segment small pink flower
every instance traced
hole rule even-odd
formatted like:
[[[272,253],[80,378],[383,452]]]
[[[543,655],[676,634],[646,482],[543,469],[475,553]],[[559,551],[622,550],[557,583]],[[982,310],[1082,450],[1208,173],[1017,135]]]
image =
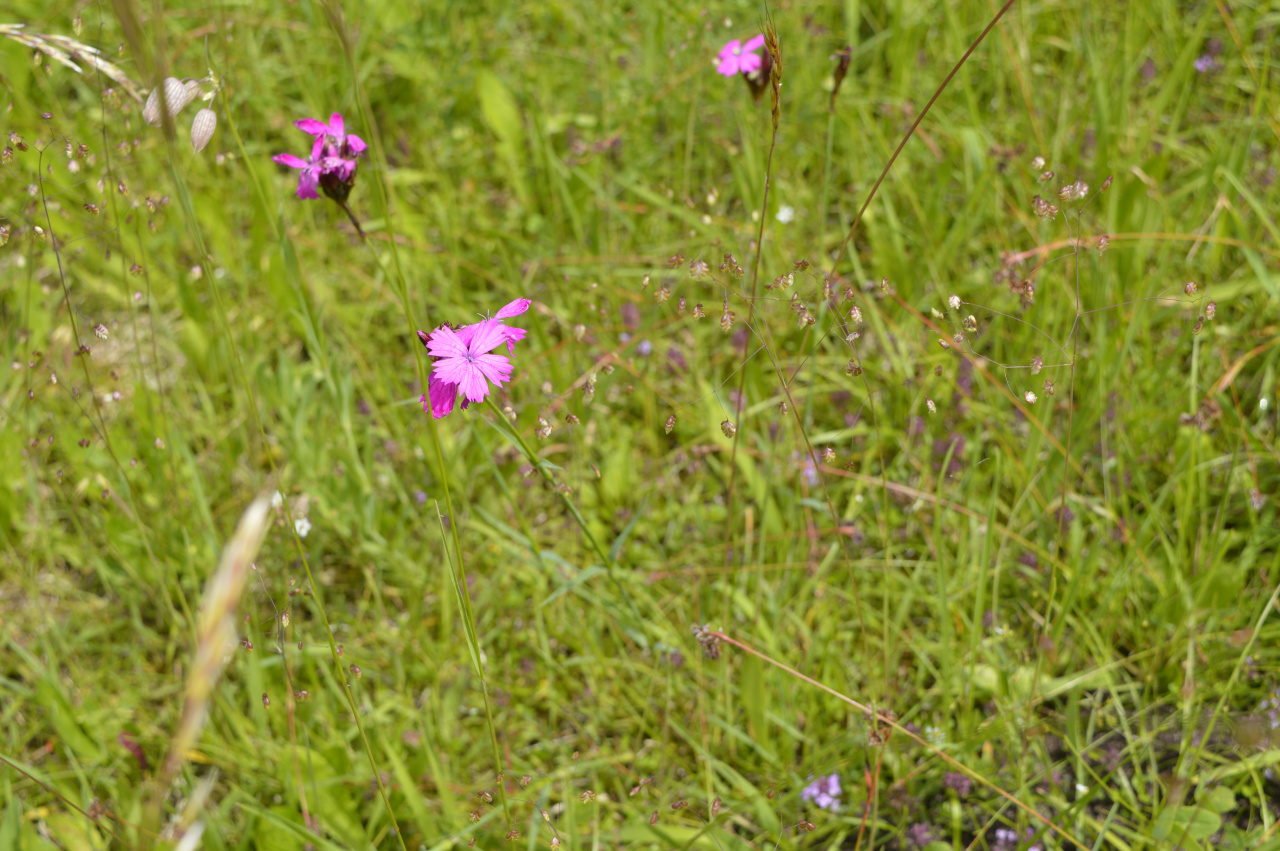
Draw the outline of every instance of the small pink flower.
[[[306,161],[291,154],[279,154],[272,158],[277,163],[301,170],[297,192],[298,198],[315,199],[320,197],[318,190],[340,203],[344,203],[354,183],[358,157],[364,155],[367,145],[357,136],[345,133],[345,125],[341,114],[333,113],[328,124],[312,118],[295,121],[295,126],[315,137],[310,157]]]
[[[718,58],[717,73],[727,76],[733,76],[737,74],[746,74],[756,71],[761,67],[762,61],[760,55],[755,52],[764,46],[765,40],[763,35],[757,35],[749,40],[744,44],[737,40],[730,40],[719,53]]]
[[[512,367],[507,357],[490,353],[505,341],[510,354],[514,354],[514,344],[526,337],[526,330],[505,325],[500,321],[524,313],[532,302],[522,297],[503,307],[491,319],[454,329],[444,325],[429,333],[417,331],[420,340],[436,361],[429,380],[428,394],[421,398],[425,409],[438,419],[451,413],[461,390],[463,409],[473,402],[481,402],[490,391],[487,381],[499,386],[509,379]]]

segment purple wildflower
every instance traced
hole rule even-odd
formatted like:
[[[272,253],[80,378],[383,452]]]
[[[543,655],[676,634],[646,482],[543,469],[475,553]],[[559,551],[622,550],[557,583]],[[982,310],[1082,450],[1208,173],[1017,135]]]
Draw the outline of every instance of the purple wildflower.
[[[764,46],[765,40],[763,35],[758,35],[748,40],[745,44],[738,40],[731,40],[724,46],[717,56],[718,62],[716,70],[720,75],[731,76],[755,72],[761,67],[762,61],[760,55],[755,52]]]
[[[907,829],[905,837],[905,842],[908,847],[920,849],[924,848],[937,838],[931,826],[924,822],[920,822],[912,825]]]
[[[1018,842],[1018,834],[1013,830],[1005,828],[996,828],[994,835],[995,841],[992,847],[997,851],[1014,851]]]
[[[343,205],[354,183],[358,157],[363,155],[368,147],[360,137],[346,133],[342,115],[334,112],[328,124],[312,118],[295,120],[295,126],[315,137],[310,157],[305,160],[291,154],[280,154],[273,157],[274,162],[301,170],[297,192],[298,198],[315,199],[320,197],[316,189]]]
[[[1197,58],[1193,63],[1195,70],[1202,74],[1213,72],[1220,70],[1222,66],[1217,57],[1211,54],[1206,54]]]
[[[438,419],[452,412],[460,390],[463,394],[462,407],[467,407],[469,403],[482,401],[489,391],[485,379],[499,386],[509,378],[512,366],[505,356],[489,354],[493,349],[505,342],[510,353],[514,354],[514,344],[525,338],[526,330],[504,325],[501,320],[523,314],[532,302],[528,299],[520,298],[506,305],[490,319],[454,329],[445,324],[431,333],[417,331],[419,338],[430,354],[437,359],[429,380],[428,394],[421,399],[425,409]]]
[[[944,786],[951,789],[955,790],[960,798],[965,798],[972,792],[972,780],[967,776],[958,772],[947,772],[944,776]]]
[[[803,789],[800,794],[801,800],[812,802],[822,809],[833,809],[840,804],[839,797],[842,793],[839,774],[834,773],[826,776],[820,776]]]

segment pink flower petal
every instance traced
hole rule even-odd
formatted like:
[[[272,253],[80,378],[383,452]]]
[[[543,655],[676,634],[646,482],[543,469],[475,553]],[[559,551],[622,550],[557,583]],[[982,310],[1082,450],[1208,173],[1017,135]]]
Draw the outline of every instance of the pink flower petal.
[[[466,355],[468,346],[462,342],[454,331],[446,326],[442,326],[431,333],[431,339],[428,345],[428,350],[431,355],[444,358],[458,358]]]
[[[532,300],[525,298],[519,298],[506,305],[497,312],[494,316],[495,319],[503,319],[510,318],[523,313],[528,310]]]
[[[358,155],[364,152],[367,148],[366,143],[359,137],[353,134],[346,135],[346,144],[353,155]]]
[[[313,170],[308,169],[304,169],[300,176],[299,183],[296,193],[297,197],[304,199],[317,199],[320,197],[317,191],[318,185],[318,180]]]
[[[765,39],[763,35],[757,35],[745,43],[742,48],[742,52],[745,53],[757,50],[764,46],[765,42]]]
[[[486,354],[476,358],[472,366],[480,372],[488,380],[499,387],[506,381],[508,381],[513,367],[508,359],[504,356],[492,354]]]
[[[308,167],[308,162],[294,155],[285,153],[273,156],[272,159],[276,163],[299,169],[303,169]]]
[[[527,335],[527,331],[524,329],[515,328],[504,326],[504,334],[508,347],[509,353],[514,353],[514,344],[522,340]]]
[[[453,409],[457,396],[458,389],[457,385],[443,381],[434,370],[429,381],[428,391],[430,404],[429,408],[434,418],[441,418],[449,414]]]
[[[470,368],[470,364],[462,357],[437,360],[434,364],[432,375],[438,377],[440,381],[452,384],[460,384]]]
[[[297,120],[294,123],[295,127],[313,136],[322,136],[328,133],[329,127],[317,119],[311,118]]]
[[[340,144],[345,134],[344,132],[345,128],[343,117],[340,113],[336,113],[331,114],[328,129],[329,133],[336,138]],[[763,43],[762,36],[761,43]]]
[[[475,335],[467,348],[469,353],[474,355],[488,353],[505,341],[504,329],[506,326],[496,319],[489,319],[477,324]]]
[[[461,392],[469,401],[482,402],[489,392],[489,387],[481,370],[473,365],[469,365],[458,386]]]
[[[717,58],[723,60],[728,58],[732,58],[737,56],[740,50],[741,42],[735,39],[728,42],[717,55]]]
[[[735,76],[738,72],[738,57],[731,56],[722,60],[716,69],[719,74],[727,76]]]
[[[761,57],[755,53],[748,53],[739,57],[739,71],[744,74],[754,72],[760,69],[762,62]]]

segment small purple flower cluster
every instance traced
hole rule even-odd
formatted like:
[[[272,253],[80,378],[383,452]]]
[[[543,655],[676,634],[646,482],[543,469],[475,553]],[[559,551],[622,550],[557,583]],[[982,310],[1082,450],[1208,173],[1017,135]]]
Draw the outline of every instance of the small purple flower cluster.
[[[839,774],[833,774],[816,778],[800,792],[801,800],[811,802],[822,809],[833,809],[839,806],[842,792]]]

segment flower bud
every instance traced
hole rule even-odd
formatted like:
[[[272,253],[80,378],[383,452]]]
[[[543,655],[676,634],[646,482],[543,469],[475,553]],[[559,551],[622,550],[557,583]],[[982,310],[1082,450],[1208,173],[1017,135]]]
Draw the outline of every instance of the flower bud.
[[[215,112],[208,108],[203,108],[197,112],[191,127],[191,142],[196,153],[201,152],[209,142],[217,126],[217,117]]]

